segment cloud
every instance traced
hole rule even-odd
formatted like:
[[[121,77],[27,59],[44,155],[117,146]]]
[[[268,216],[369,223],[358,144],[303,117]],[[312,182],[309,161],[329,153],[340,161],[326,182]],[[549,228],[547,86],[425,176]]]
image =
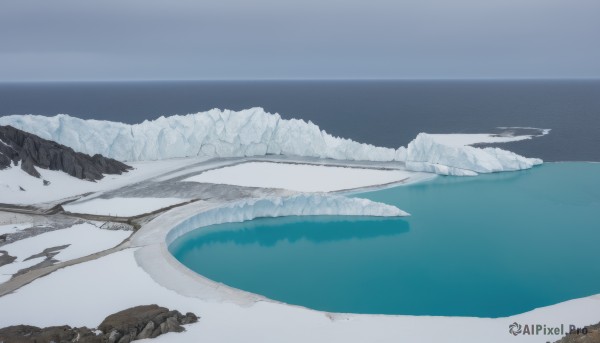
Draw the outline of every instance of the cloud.
[[[525,77],[600,77],[600,45],[596,43],[600,25],[596,17],[600,9],[600,2],[589,0],[568,1],[558,0],[493,0],[487,1],[459,0],[451,2],[438,0],[402,1],[325,1],[307,0],[300,2],[265,0],[252,1],[232,0],[177,0],[169,1],[143,0],[87,2],[75,0],[23,0],[4,3],[0,16],[0,80],[53,79],[123,79],[288,78],[346,78]]]

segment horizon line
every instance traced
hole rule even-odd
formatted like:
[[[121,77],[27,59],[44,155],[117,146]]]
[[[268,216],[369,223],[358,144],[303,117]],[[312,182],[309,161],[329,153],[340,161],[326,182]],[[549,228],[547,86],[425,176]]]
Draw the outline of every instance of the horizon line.
[[[449,78],[445,77],[435,78],[430,78],[218,78],[196,79],[84,79],[62,80],[0,80],[0,84],[23,83],[115,83],[124,82],[122,83],[135,82],[264,82],[287,81],[384,81],[589,81],[600,80],[600,77],[481,77]]]

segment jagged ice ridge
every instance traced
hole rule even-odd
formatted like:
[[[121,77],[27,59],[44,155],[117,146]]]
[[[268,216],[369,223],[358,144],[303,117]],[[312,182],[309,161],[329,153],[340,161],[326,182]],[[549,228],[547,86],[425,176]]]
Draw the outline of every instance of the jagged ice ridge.
[[[227,205],[203,212],[185,220],[177,225],[168,233],[166,241],[169,244],[186,233],[198,228],[211,225],[245,221],[263,217],[275,217],[301,215],[346,215],[387,217],[402,216],[410,215],[394,206],[359,198],[349,198],[338,195],[317,194],[311,193],[303,193],[287,197],[271,197],[244,199],[231,203]]]
[[[262,108],[253,108],[237,111],[215,109],[194,114],[165,117],[132,125],[109,121],[85,120],[60,114],[53,117],[33,115],[16,115],[0,117],[0,125],[9,125],[68,146],[77,151],[92,155],[99,154],[123,161],[152,160],[192,156],[225,157],[259,156],[268,154],[326,158],[343,160],[386,161],[406,162],[406,169],[452,175],[475,175],[479,173],[525,169],[542,162],[538,159],[529,159],[498,148],[452,147],[436,142],[431,136],[422,133],[405,148],[393,149],[364,144],[330,135],[311,122],[296,119],[284,120],[277,114],[266,113]]]
[[[524,157],[509,151],[497,148],[478,148],[470,146],[451,146],[442,144],[438,142],[430,135],[421,132],[415,139],[408,144],[405,161],[407,169],[417,171],[432,172],[437,174],[448,175],[471,176],[480,173],[488,173],[504,171],[513,171],[530,168],[534,166],[543,163],[541,159]]]

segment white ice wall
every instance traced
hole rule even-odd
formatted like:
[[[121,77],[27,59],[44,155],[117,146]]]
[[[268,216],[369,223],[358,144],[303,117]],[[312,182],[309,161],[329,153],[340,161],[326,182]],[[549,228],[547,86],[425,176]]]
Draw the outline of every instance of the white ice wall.
[[[322,194],[301,194],[288,197],[272,197],[244,199],[225,206],[203,212],[184,221],[173,228],[167,235],[167,245],[179,237],[197,228],[217,224],[246,221],[262,217],[273,217],[303,215],[343,215],[388,217],[395,216],[405,216],[410,215],[394,206],[359,198],[348,198],[343,196]]]
[[[0,125],[9,125],[70,147],[77,151],[92,155],[99,154],[123,161],[152,160],[191,156],[230,157],[253,156],[269,154],[278,154],[351,160],[392,161],[396,150],[378,147],[332,136],[323,131],[315,124],[296,119],[284,120],[277,114],[266,113],[262,108],[253,108],[237,112],[215,109],[205,112],[180,116],[161,117],[155,120],[132,125],[122,123],[96,120],[84,120],[66,115],[59,115],[52,117],[33,115],[16,115],[0,117]]]
[[[448,145],[435,140],[433,136],[422,133],[405,147],[395,149],[379,147],[329,135],[313,123],[295,119],[287,120],[281,119],[280,115],[267,113],[261,107],[239,111],[221,110],[215,109],[205,112],[180,116],[161,117],[155,120],[132,125],[122,123],[96,120],[84,120],[66,115],[50,117],[33,115],[16,115],[0,117],[0,125],[9,125],[70,147],[77,151],[89,154],[100,154],[123,161],[152,160],[194,156],[215,157],[237,157],[275,154],[336,159],[340,160],[395,161],[406,162],[407,169],[449,175],[474,175],[481,173],[526,169],[542,162],[538,159],[529,159],[501,149]]]
[[[418,171],[432,172],[445,175],[475,175],[478,173],[486,173],[527,169],[542,163],[542,160],[533,158],[526,158],[512,152],[496,148],[479,148],[468,146],[459,146],[445,145],[435,140],[433,136],[421,132],[415,139],[408,144],[406,155],[406,167],[411,170]]]

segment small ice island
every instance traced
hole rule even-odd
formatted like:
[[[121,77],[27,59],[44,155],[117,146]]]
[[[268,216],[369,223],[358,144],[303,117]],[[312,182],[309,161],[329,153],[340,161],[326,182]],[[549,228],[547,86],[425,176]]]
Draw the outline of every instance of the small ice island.
[[[389,316],[330,313],[284,304],[212,281],[185,268],[168,252],[168,243],[195,229],[209,225],[250,220],[255,218],[305,215],[408,216],[407,212],[390,205],[348,195],[362,191],[426,181],[441,175],[475,177],[479,174],[529,169],[542,163],[541,159],[524,157],[500,148],[475,146],[530,139],[550,133],[540,128],[535,135],[460,134],[419,134],[412,142],[396,149],[373,146],[330,135],[313,123],[295,119],[287,120],[258,108],[239,111],[215,110],[182,116],[176,115],[132,125],[108,121],[84,120],[66,115],[53,116],[17,115],[0,117],[0,315],[0,328],[23,324],[41,327],[65,325],[94,328],[111,314],[135,306],[153,304],[199,315],[198,323],[182,320],[186,331],[181,333],[166,332],[152,341],[248,342],[341,342],[378,341],[387,342],[422,341],[506,342],[506,335],[493,336],[513,322],[540,321],[559,324],[567,312],[573,314],[569,320],[575,324],[598,320],[593,316],[600,308],[600,301],[592,297],[574,300],[506,318]],[[131,335],[131,339],[150,338],[152,330],[145,328]],[[537,341],[538,337],[520,337],[518,341]],[[472,328],[465,337],[464,327]],[[578,311],[594,307],[594,311]]]

